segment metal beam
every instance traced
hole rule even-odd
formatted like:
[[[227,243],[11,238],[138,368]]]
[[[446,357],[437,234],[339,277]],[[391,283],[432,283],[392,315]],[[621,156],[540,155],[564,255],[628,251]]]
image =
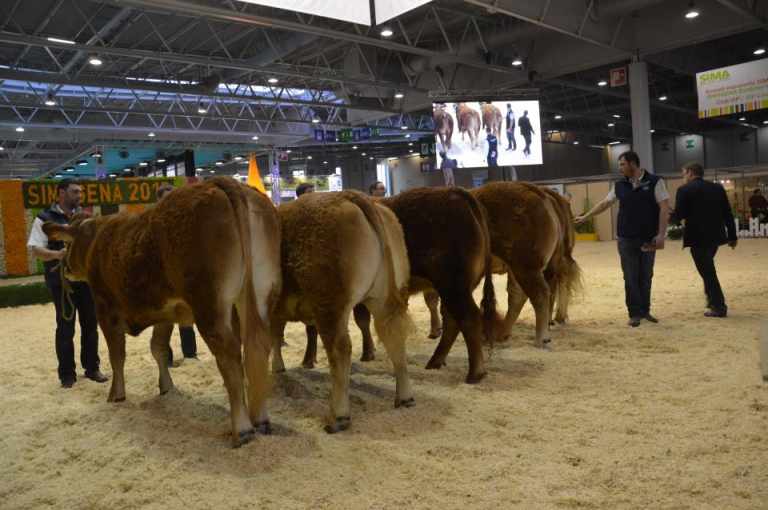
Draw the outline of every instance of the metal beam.
[[[739,2],[732,0],[714,0],[718,3],[731,10],[764,26],[767,24],[766,19],[758,15],[745,6]]]

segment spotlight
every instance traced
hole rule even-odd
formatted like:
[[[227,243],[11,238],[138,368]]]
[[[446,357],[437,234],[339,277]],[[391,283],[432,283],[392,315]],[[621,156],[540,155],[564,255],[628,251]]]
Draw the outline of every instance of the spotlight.
[[[655,129],[650,129],[649,132],[650,133],[652,134],[655,133]]]
[[[612,141],[607,145],[616,145],[620,143],[620,141]]]
[[[554,116],[555,121],[556,120],[561,120],[563,116],[558,114]]]
[[[108,175],[110,176],[109,177],[113,178],[117,177],[117,175],[113,173],[112,173]]]
[[[519,67],[523,65],[523,62],[521,58],[520,57],[516,57],[512,60],[511,64],[512,66]]]
[[[97,67],[102,65],[103,64],[103,60],[97,56],[91,56],[89,59],[89,64],[90,64]]]
[[[215,164],[217,166],[223,166],[224,164],[224,162],[222,161],[216,161]],[[213,172],[212,170],[211,172]]]
[[[157,135],[153,132],[149,132],[147,136],[150,137],[154,137]]]
[[[663,96],[659,96],[658,99],[660,101],[665,101],[669,98],[665,95],[661,95]]]
[[[361,152],[361,156],[366,156],[367,155],[364,151],[362,154]]]
[[[19,126],[15,128],[15,131],[20,133],[25,131],[25,128],[21,126]]]
[[[156,160],[156,162],[161,164],[166,162],[166,159],[164,158],[160,158]]]
[[[96,159],[104,157],[100,150],[99,152],[98,150],[96,151],[90,155],[92,158],[96,158]]]
[[[202,115],[206,114],[208,110],[207,109],[205,106],[205,103],[202,101],[200,101],[198,105],[198,110],[197,108],[198,113]]]
[[[393,30],[389,27],[383,27],[380,33],[382,35],[381,36],[386,38],[390,37],[394,34]]]
[[[148,162],[144,161],[143,161],[139,163],[139,166],[142,167],[146,167],[148,166]]]
[[[609,127],[614,127],[615,125],[615,123],[611,122],[606,125]]]
[[[355,145],[353,145],[352,148],[353,150],[357,150],[358,147]]]
[[[572,143],[575,145],[579,145],[579,141],[577,140]]]
[[[328,161],[323,161],[323,164],[328,164]]]
[[[287,149],[286,152],[287,153],[289,154],[293,152],[292,151],[291,149]]]
[[[233,159],[236,161],[240,161],[244,159],[245,158],[241,155],[236,155]]]
[[[373,160],[374,158],[375,157],[371,156],[370,155],[369,160]]]
[[[608,82],[606,80],[602,80],[597,83],[597,85],[600,87],[604,87],[608,85]]]
[[[133,170],[130,168],[125,168],[124,167],[123,172],[130,172]]]
[[[318,118],[313,118],[311,122],[314,124],[316,124],[320,123],[320,119]]]
[[[689,3],[689,7],[685,14],[685,18],[688,19],[693,19],[697,18],[700,14],[700,12],[695,8],[693,0]]]
[[[269,84],[277,84],[279,80],[277,78],[273,77],[272,77],[267,80]]]
[[[66,167],[64,170],[67,172],[74,172],[75,169],[72,167]]]
[[[746,117],[740,117],[738,120],[744,122],[742,121],[746,121]]]
[[[413,142],[409,142],[408,144],[409,146],[413,146]]]
[[[617,114],[613,114],[612,116],[617,119],[621,118],[621,115]]]
[[[411,134],[407,134],[406,133],[405,138],[410,138],[411,136]]]
[[[46,97],[44,104],[47,106],[55,106],[56,104],[53,93],[49,92]]]
[[[759,49],[755,49],[753,52],[754,55],[763,55],[766,51],[766,49],[764,48],[757,48]]]
[[[404,125],[402,125],[401,128],[401,130],[407,130],[408,128],[408,126]]]
[[[76,164],[79,166],[85,166],[89,163],[85,160],[78,160]]]
[[[250,139],[254,140],[258,140],[260,138],[256,135],[255,135]]]
[[[396,92],[394,95],[395,99],[402,99],[404,96],[405,95],[401,92]]]
[[[306,159],[308,160],[312,160],[314,158],[310,155],[308,155]]]

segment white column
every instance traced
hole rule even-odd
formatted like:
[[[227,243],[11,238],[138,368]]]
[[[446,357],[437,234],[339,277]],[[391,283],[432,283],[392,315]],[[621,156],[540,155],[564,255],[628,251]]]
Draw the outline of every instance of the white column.
[[[629,76],[632,124],[632,143],[633,149],[639,156],[641,167],[653,173],[653,155],[650,130],[652,128],[651,121],[648,85],[648,75],[646,62],[634,62],[629,65]]]

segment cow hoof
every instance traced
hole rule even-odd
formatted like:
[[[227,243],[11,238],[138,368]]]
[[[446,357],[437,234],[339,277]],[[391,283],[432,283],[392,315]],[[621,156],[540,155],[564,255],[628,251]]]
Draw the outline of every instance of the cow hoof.
[[[485,371],[481,373],[477,374],[468,374],[466,378],[466,383],[469,384],[475,384],[480,382],[487,375]]]
[[[120,396],[118,397],[110,395],[107,400],[108,402],[113,403],[117,403],[122,402],[126,400],[126,397],[124,396]]]
[[[315,367],[315,363],[313,362],[303,362],[302,365],[303,368],[308,369],[314,369]]]
[[[438,329],[434,331],[431,331],[428,336],[429,339],[436,339],[441,337],[442,335],[442,329]]]
[[[551,339],[544,339],[539,347],[539,348],[546,351],[552,351],[552,343]]]
[[[556,324],[557,323],[553,320],[550,320],[549,325],[550,326],[555,326]]]
[[[374,361],[375,359],[375,354],[373,353],[363,353],[360,359],[361,362],[367,362]]]
[[[395,400],[395,408],[398,408],[403,407],[407,408],[415,406],[415,399],[413,397],[406,399],[402,400],[398,399]]]
[[[237,438],[233,440],[233,448],[238,448],[243,445],[248,443],[255,438],[255,429],[247,429],[249,430],[240,431]]]
[[[280,367],[282,368],[275,368],[273,369],[273,373],[284,373],[286,372],[286,368],[284,367]]]
[[[263,435],[271,435],[272,433],[272,429],[270,421],[263,421],[257,423],[255,428],[257,432]]]
[[[343,431],[349,429],[351,422],[351,417],[337,417],[334,424],[325,426],[324,429],[328,434],[332,434]]]
[[[431,359],[427,364],[425,368],[428,370],[438,370],[447,365],[445,361],[439,361],[433,360]]]

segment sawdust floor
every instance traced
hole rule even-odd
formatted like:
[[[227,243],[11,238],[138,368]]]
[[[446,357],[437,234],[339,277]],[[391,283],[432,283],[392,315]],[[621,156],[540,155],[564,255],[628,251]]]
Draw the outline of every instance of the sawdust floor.
[[[3,509],[74,508],[98,509],[293,508],[677,508],[705,509],[768,508],[768,385],[759,381],[757,337],[761,321],[768,318],[768,240],[751,240],[718,255],[719,272],[731,309],[729,319],[704,319],[701,284],[689,256],[674,243],[657,257],[653,303],[661,324],[627,328],[618,260],[614,243],[583,243],[576,250],[587,281],[587,294],[572,307],[570,325],[553,331],[554,353],[533,349],[532,311],[527,304],[510,346],[497,349],[488,364],[490,375],[480,385],[465,385],[466,351],[458,341],[443,371],[422,369],[436,344],[426,338],[428,315],[420,295],[412,298],[411,309],[420,332],[409,341],[410,372],[417,402],[415,408],[393,410],[394,382],[382,346],[374,363],[354,362],[352,380],[352,429],[330,437],[322,431],[329,387],[324,353],[317,371],[298,369],[304,343],[302,325],[289,325],[285,350],[288,373],[276,378],[271,410],[276,433],[234,451],[228,446],[228,401],[213,358],[200,341],[201,359],[172,370],[178,391],[159,398],[156,388],[156,367],[148,348],[149,332],[128,341],[126,403],[107,404],[108,387],[81,378],[72,390],[60,390],[55,373],[53,305],[0,310],[0,505]],[[353,329],[354,357],[360,354],[359,334]],[[501,303],[505,301],[503,279],[495,281]],[[102,342],[103,370],[111,372]],[[173,343],[179,353],[177,331]]]

